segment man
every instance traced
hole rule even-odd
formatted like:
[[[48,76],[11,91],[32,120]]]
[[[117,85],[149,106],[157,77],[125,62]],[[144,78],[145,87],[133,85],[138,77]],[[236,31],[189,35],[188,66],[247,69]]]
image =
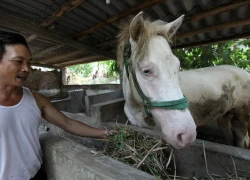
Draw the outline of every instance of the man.
[[[69,118],[59,111],[55,109],[46,97],[36,92],[31,92],[28,88],[22,87],[30,72],[31,53],[27,44],[23,36],[19,34],[0,31],[0,180],[28,180],[34,177],[40,168],[42,163],[42,153],[39,141],[39,137],[38,128],[42,118],[54,124],[68,132],[76,135],[101,138],[106,138],[108,134],[115,132],[103,129],[93,128],[83,123]]]

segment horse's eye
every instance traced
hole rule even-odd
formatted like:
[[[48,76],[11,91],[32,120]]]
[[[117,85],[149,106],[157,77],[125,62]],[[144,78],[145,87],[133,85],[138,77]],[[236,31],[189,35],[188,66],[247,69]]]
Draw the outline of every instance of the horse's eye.
[[[143,73],[146,74],[151,74],[151,71],[147,69],[148,70],[144,70]]]

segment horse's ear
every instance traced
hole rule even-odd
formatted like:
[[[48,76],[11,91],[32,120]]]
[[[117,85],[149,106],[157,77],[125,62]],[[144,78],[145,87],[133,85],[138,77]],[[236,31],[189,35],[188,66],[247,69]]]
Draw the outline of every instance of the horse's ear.
[[[175,20],[171,22],[166,24],[165,27],[168,32],[169,37],[171,38],[173,37],[180,26],[181,25],[184,18],[184,15],[181,16]]]
[[[144,19],[143,17],[143,13],[142,11],[138,13],[132,20],[130,24],[129,30],[130,36],[134,41],[137,41],[138,39],[138,37],[143,27],[143,23]]]

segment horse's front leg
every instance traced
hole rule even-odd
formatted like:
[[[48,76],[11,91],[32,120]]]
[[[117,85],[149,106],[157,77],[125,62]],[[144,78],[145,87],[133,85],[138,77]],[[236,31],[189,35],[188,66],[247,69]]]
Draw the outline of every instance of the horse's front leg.
[[[248,125],[249,117],[239,112],[234,112],[228,113],[219,119],[217,120],[218,124],[224,135],[227,143],[229,145],[231,145],[243,148],[249,148],[249,144]]]
[[[233,117],[231,121],[232,127],[232,129],[236,137],[236,146],[239,147],[246,148],[250,148],[249,142],[249,138],[248,129],[250,118],[247,111],[247,113],[245,113],[242,109],[237,112],[233,113]]]
[[[235,139],[232,129],[231,121],[232,117],[233,116],[228,113],[223,116],[217,119],[217,122],[220,129],[224,135],[225,140],[228,145],[235,146]]]

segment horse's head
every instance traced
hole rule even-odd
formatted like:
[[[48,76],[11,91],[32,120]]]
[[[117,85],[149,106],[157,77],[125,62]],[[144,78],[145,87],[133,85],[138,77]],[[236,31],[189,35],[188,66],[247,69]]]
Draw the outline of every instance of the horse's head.
[[[176,148],[181,149],[189,146],[196,139],[196,126],[188,108],[187,107],[187,103],[179,84],[178,74],[180,65],[179,59],[173,54],[169,44],[171,38],[182,23],[184,16],[183,16],[172,22],[168,23],[160,21],[151,22],[147,20],[144,20],[142,12],[132,19],[131,23],[124,28],[120,35],[118,50],[118,62],[123,65],[125,62],[128,72],[128,77],[131,95],[136,103],[134,104],[140,104],[140,108],[144,107],[145,110],[151,113],[155,123],[161,127],[164,139]],[[127,48],[129,51],[129,58],[127,63],[124,59],[124,54]]]

